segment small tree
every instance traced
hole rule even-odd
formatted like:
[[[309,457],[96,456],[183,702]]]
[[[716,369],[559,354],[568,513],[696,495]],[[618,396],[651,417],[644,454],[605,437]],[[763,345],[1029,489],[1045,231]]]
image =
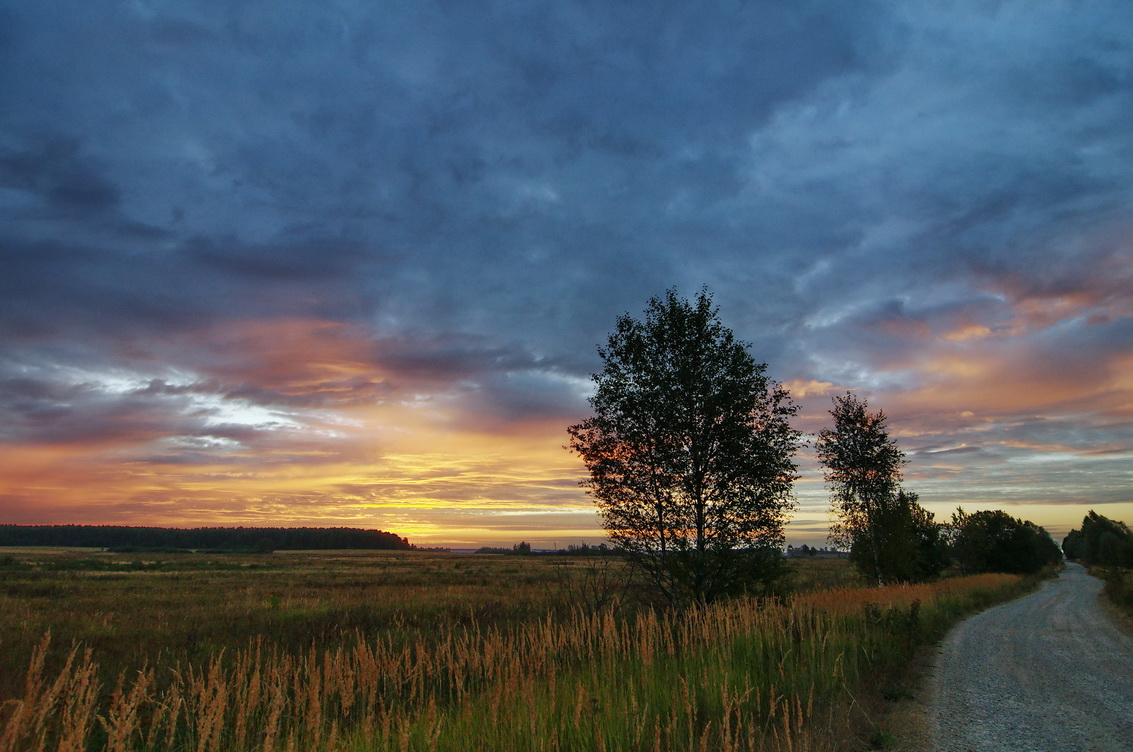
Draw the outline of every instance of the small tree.
[[[853,550],[855,544],[867,552],[873,564],[868,568],[880,585],[886,582],[886,567],[882,566],[881,555],[883,546],[881,523],[886,510],[896,504],[902,468],[906,461],[904,454],[890,438],[885,424],[887,419],[882,411],[870,413],[866,401],[848,392],[843,396],[834,397],[830,413],[835,425],[820,432],[816,447],[819,460],[825,468],[825,480],[831,491],[831,500],[836,519],[831,532],[831,539],[836,545]]]
[[[920,505],[916,493],[899,489],[895,496],[884,503],[875,511],[871,535],[856,535],[851,542],[851,560],[866,577],[888,582],[916,582],[934,578],[950,564],[950,558],[947,543],[942,534],[942,525],[935,522],[933,514]]]
[[[613,544],[635,563],[664,597],[678,609],[690,603],[705,604],[728,594],[765,587],[781,573],[782,528],[794,504],[792,490],[797,468],[792,459],[800,438],[788,421],[798,410],[785,390],[765,376],[766,365],[755,362],[748,350],[721,321],[709,295],[703,290],[692,303],[669,290],[664,298],[651,298],[643,321],[622,315],[605,349],[598,349],[605,368],[594,376],[593,417],[568,428],[571,449],[581,456],[590,474],[582,484],[596,501],[603,524]]]

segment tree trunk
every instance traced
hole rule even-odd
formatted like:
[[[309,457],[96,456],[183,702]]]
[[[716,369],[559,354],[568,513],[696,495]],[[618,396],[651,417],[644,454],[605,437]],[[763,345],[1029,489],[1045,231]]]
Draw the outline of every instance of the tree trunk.
[[[880,562],[880,551],[876,528],[876,519],[878,511],[874,505],[867,505],[867,514],[869,521],[868,525],[871,545],[871,549],[874,562],[876,575],[879,586],[885,586],[886,582]]]

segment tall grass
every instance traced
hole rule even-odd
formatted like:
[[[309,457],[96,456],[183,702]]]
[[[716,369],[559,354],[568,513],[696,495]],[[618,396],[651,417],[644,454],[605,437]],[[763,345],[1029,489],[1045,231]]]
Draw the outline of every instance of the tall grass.
[[[58,671],[44,669],[52,641],[44,637],[28,663],[22,695],[6,703],[0,716],[0,750],[354,750],[358,752],[393,750],[834,750],[870,721],[857,699],[882,677],[904,662],[916,645],[934,639],[961,615],[1014,595],[1022,585],[1016,576],[984,575],[910,587],[829,590],[776,601],[738,600],[672,619],[651,611],[619,619],[613,610],[548,618],[507,628],[472,621],[409,643],[392,632],[376,639],[359,633],[336,646],[291,653],[258,641],[239,650],[221,651],[207,661],[143,667],[104,685],[90,653],[72,646]]]

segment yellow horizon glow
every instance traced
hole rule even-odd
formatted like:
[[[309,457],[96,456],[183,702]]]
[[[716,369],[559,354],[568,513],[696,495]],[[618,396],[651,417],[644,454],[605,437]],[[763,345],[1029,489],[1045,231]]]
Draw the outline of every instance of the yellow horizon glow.
[[[207,412],[218,435],[176,435],[143,422],[81,441],[8,443],[0,456],[0,521],[30,524],[79,524],[339,526],[382,528],[427,546],[473,547],[516,543],[595,542],[604,538],[591,500],[577,484],[585,472],[580,459],[565,450],[567,417],[496,421],[455,383],[437,376],[408,373],[383,365],[383,347],[359,329],[329,321],[290,319],[270,322],[244,322],[193,334],[194,341],[207,343],[230,381],[279,396],[279,408],[265,409],[229,393],[191,393],[181,409]],[[934,356],[893,365],[915,377],[916,386],[884,393],[870,404],[889,413],[891,433],[903,444],[933,443],[938,433],[946,446],[1013,453],[1010,467],[1037,473],[1046,465],[1084,463],[1091,452],[1052,440],[993,435],[1014,414],[1036,415],[1081,409],[1122,418],[1131,414],[1133,352],[1118,353],[1092,384],[1054,373],[1017,374],[1008,353],[976,336],[944,344]],[[979,502],[981,480],[972,473],[970,456],[918,454],[906,477],[909,488],[928,487],[921,500],[942,519],[962,504],[966,509],[999,508],[1059,532],[1075,527],[1089,508],[1133,522],[1133,506],[1127,503],[1049,503],[1052,491]],[[828,518],[820,470],[807,449],[798,455],[800,508],[785,530],[788,540],[822,543]],[[783,382],[802,406],[798,422],[814,432],[825,422],[830,397],[853,386],[795,377]],[[107,395],[129,395],[145,388],[154,375],[115,373],[107,376]],[[1127,447],[1093,446],[1094,457],[1110,452],[1109,464],[1128,462]],[[178,373],[167,379],[180,393],[207,377]],[[98,374],[75,374],[75,382],[96,382]],[[942,493],[960,501],[932,501]]]

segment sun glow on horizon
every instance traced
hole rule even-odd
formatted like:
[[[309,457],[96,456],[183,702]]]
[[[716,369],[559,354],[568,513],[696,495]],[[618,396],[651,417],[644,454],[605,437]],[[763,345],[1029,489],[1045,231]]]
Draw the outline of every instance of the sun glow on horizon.
[[[503,415],[493,406],[489,371],[452,370],[445,362],[404,356],[398,343],[379,340],[357,327],[318,320],[290,318],[195,331],[187,339],[210,354],[197,371],[167,367],[65,370],[56,379],[88,401],[87,414],[64,403],[68,423],[43,421],[41,439],[9,444],[0,461],[6,519],[26,523],[357,526],[386,529],[425,545],[468,547],[525,540],[545,546],[554,541],[595,542],[604,538],[592,502],[577,483],[585,472],[580,460],[564,449],[566,426],[583,416],[589,381],[555,370],[536,357],[508,382],[564,399],[580,414]],[[906,482],[941,519],[957,507],[1001,507],[1013,514],[1035,513],[1037,523],[1068,530],[1088,503],[1125,509],[1119,485],[1128,475],[1129,450],[1117,445],[1087,447],[1020,432],[1016,413],[1105,399],[1104,409],[1116,415],[1129,405],[1119,367],[1101,388],[1039,374],[1008,382],[1009,366],[1000,349],[986,349],[977,337],[895,365],[902,378],[878,378],[866,395],[919,374],[919,385],[900,387],[871,402],[889,413],[892,433],[911,456]],[[823,544],[829,519],[820,470],[806,448],[799,456],[799,508],[785,530],[789,541]],[[1064,504],[1053,489],[1028,483],[1026,472],[1069,473],[1078,465],[1107,475],[1106,496]],[[799,425],[816,432],[825,423],[830,396],[859,386],[796,376],[783,383],[801,407]],[[169,344],[157,344],[148,361],[158,363]],[[1075,421],[1091,421],[1091,410],[1081,409]]]

